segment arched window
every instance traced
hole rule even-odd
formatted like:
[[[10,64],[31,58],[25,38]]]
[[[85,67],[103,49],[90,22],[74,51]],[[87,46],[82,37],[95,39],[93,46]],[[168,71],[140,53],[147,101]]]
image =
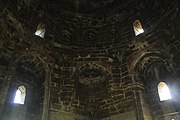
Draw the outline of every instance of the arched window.
[[[23,86],[19,86],[16,92],[14,100],[14,103],[19,104],[24,104],[26,95],[26,88]]]
[[[45,32],[45,25],[43,24],[39,24],[37,27],[37,29],[35,33],[35,35],[40,36],[38,37],[44,38]]]
[[[138,34],[144,33],[144,32],[141,22],[139,20],[135,20],[137,21],[134,21],[133,26],[135,34],[135,36],[140,35]]]
[[[160,101],[164,101],[172,98],[171,97],[170,91],[166,83],[164,82],[160,82],[158,85],[158,92],[160,99]]]

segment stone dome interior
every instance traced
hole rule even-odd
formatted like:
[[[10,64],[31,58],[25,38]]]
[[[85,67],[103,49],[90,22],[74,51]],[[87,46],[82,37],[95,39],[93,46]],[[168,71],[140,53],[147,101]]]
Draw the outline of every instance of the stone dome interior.
[[[179,94],[180,90],[180,24],[180,4],[179,0],[0,0],[0,119],[5,120],[84,120],[180,120],[180,98]],[[168,90],[169,98],[165,99],[160,99],[163,92],[164,86]],[[22,101],[15,103],[16,93]],[[18,88],[24,88],[23,92]]]
[[[29,30],[34,34],[36,29],[38,25],[42,23],[46,26],[46,30],[45,39],[52,41],[57,45],[62,44],[74,47],[84,47],[89,48],[90,46],[95,48],[103,46],[109,47],[109,45],[118,44],[125,41],[121,39],[126,39],[130,40],[134,36],[133,27],[133,22],[137,19],[141,21],[147,34],[150,28],[161,20],[156,18],[165,16],[169,12],[169,8],[174,5],[174,2],[165,1],[161,4],[154,1],[144,0],[145,1],[137,0],[138,1],[128,0],[121,1],[117,0],[102,0],[98,1],[88,0],[69,0],[65,1],[61,0],[45,1],[37,0],[39,1],[25,0],[18,0],[9,3],[16,8],[14,12]],[[153,21],[154,24],[149,24],[148,21]]]

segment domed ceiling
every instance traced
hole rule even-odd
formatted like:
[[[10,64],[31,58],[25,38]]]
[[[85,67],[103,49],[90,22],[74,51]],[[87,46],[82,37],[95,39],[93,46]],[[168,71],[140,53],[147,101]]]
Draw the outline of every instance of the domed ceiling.
[[[162,20],[161,18],[168,15],[169,11],[172,11],[176,3],[175,0],[171,1],[164,1],[160,0],[156,1],[144,0],[91,0],[33,0],[17,0],[12,2],[8,1],[14,6],[13,9],[14,13],[18,16],[19,20],[29,28],[32,33],[35,33],[36,28],[40,23],[44,23],[46,26],[46,30],[45,39],[52,41],[57,45],[60,44],[64,44],[69,46],[73,46],[86,48],[93,47],[100,48],[103,46],[107,46],[119,43],[124,42],[124,39],[129,40],[133,38],[134,34],[132,25],[135,20],[140,20],[146,32],[154,25]],[[16,7],[16,12],[14,9]],[[151,21],[151,24],[148,22]]]
[[[105,9],[109,7],[113,8],[112,7],[120,0],[97,0],[99,1],[92,0],[65,0],[67,1],[63,0],[55,0],[50,3],[53,3],[53,5],[60,6],[60,7],[65,9],[65,10],[73,12],[86,13],[93,13],[99,11],[97,10]]]
[[[20,5],[20,4],[22,5],[23,4],[28,7],[32,6],[33,7],[41,7],[54,6],[52,7],[61,9],[74,13],[92,14],[99,13],[97,12],[102,12],[113,11],[111,10],[117,7],[126,7],[126,5],[133,3],[135,2],[132,0],[35,0],[15,0],[17,1],[16,3]],[[136,1],[138,4],[138,0]]]

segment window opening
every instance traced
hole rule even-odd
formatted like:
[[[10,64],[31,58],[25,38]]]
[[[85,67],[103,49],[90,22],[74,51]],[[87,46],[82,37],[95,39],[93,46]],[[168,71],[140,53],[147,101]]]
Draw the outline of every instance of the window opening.
[[[26,88],[23,86],[19,86],[16,92],[14,100],[14,103],[19,104],[24,104],[26,95]]]
[[[45,34],[45,25],[43,24],[39,24],[37,27],[37,29],[35,33],[35,35],[40,36],[38,37],[44,38]]]
[[[144,33],[144,32],[141,22],[138,20],[137,20],[133,23],[134,33],[135,31],[135,36],[137,36],[142,33]]]
[[[160,99],[160,101],[164,101],[170,99],[172,99],[169,88],[168,87],[166,83],[164,82],[160,82],[158,85],[158,92]]]

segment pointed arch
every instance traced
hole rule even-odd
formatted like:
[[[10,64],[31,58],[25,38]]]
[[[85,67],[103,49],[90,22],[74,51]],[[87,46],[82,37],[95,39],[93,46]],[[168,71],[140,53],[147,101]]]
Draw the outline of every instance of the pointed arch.
[[[166,83],[164,82],[160,82],[158,85],[158,92],[160,100],[160,101],[164,101],[167,100],[172,99],[170,91]]]
[[[49,87],[51,76],[50,72],[49,72],[51,68],[47,63],[46,65],[46,56],[44,56],[33,51],[24,51],[24,52],[14,55],[14,60],[10,65],[11,76],[9,76],[10,82],[8,83],[8,87],[6,95],[7,96],[4,102],[4,106],[2,112],[6,113],[8,111],[12,112],[14,111],[19,114],[23,113],[23,116],[19,116],[15,115],[17,119],[26,119],[26,116],[33,119],[35,117],[40,120],[44,120],[48,118],[49,114],[48,112],[49,112],[47,108],[49,108],[49,102],[50,96]],[[9,105],[10,107],[12,103],[15,104],[14,101],[16,92],[18,89],[19,85],[24,85],[26,89],[25,105],[14,105],[13,109],[8,107]],[[23,111],[24,108],[33,109],[34,105],[36,105],[36,111],[26,112],[28,111]],[[29,77],[30,74],[30,79],[26,80],[25,77],[21,77],[22,73],[23,70],[23,76],[25,71]],[[9,118],[13,116],[8,116],[7,114],[3,114],[2,118]],[[37,76],[38,77],[34,77],[33,75]],[[29,80],[33,82],[28,82]],[[18,68],[23,68],[21,69]]]
[[[137,35],[144,33],[144,31],[141,23],[140,20],[135,20],[133,24],[133,28],[134,30],[135,36],[139,36]]]
[[[14,101],[15,104],[24,104],[25,102],[26,92],[26,88],[23,86],[19,86],[17,90],[16,91]]]

